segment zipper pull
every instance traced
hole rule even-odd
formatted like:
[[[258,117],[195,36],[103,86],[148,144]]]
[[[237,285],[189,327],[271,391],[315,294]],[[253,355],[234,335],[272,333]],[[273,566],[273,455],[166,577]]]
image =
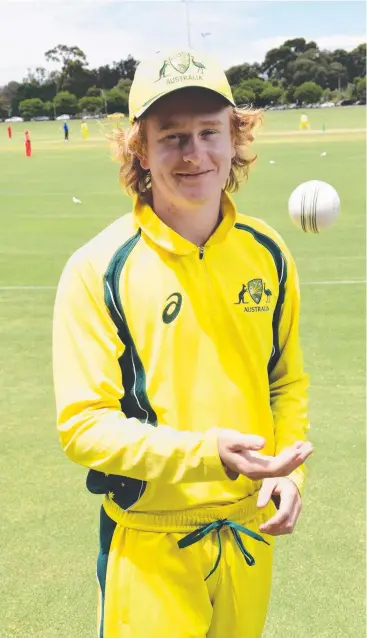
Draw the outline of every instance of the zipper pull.
[[[205,247],[201,246],[199,248],[199,258],[200,260],[203,259],[204,253],[204,248]]]

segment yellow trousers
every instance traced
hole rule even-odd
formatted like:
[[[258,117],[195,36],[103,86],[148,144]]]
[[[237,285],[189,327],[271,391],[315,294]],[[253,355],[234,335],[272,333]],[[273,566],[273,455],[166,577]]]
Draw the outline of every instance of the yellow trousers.
[[[257,538],[259,524],[274,513],[273,503],[260,511],[256,507],[257,493],[234,505],[173,512],[149,513],[124,512],[111,500],[106,500],[101,512],[100,551],[97,567],[100,594],[98,618],[98,638],[260,638],[265,621],[271,585],[273,538],[264,534]]]

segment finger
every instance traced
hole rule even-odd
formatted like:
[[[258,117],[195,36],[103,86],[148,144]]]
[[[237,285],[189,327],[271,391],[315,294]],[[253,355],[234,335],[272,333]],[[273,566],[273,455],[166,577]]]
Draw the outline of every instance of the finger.
[[[277,514],[266,522],[260,527],[261,531],[265,532],[272,535],[282,535],[291,533],[293,531],[299,516],[302,509],[302,503],[298,491],[294,495],[293,506],[289,509],[289,514],[287,518],[282,517],[278,518]],[[282,493],[283,499],[283,508],[284,502],[284,493]]]
[[[302,464],[307,456],[312,452],[312,445],[300,442],[290,447],[285,449],[275,457],[261,454],[257,452],[243,449],[239,450],[237,445],[232,454],[233,464],[238,472],[246,476],[252,480],[258,480],[277,477],[286,476]]]
[[[278,477],[289,473],[288,468],[291,468],[291,460],[294,461],[295,455],[290,452],[286,451],[282,458],[264,455],[254,451],[247,450],[243,450],[242,453],[232,453],[233,464],[238,472],[246,476],[252,480],[259,480]],[[285,468],[287,468],[286,472],[281,471]],[[287,459],[284,461],[284,456]]]
[[[264,531],[270,534],[277,527],[281,528],[286,524],[290,526],[294,517],[293,515],[295,510],[299,504],[297,498],[296,500],[294,491],[290,489],[283,489],[280,495],[280,501],[279,508],[273,517],[260,526],[261,531]]]
[[[274,476],[284,476],[289,474],[303,464],[313,451],[311,443],[307,442],[298,447],[295,445],[290,448],[285,449],[274,458],[274,463],[273,467],[274,471]]]
[[[242,439],[239,444],[239,448],[241,448],[244,450],[259,450],[263,448],[265,444],[265,438],[257,435],[243,435]]]
[[[257,507],[262,508],[266,506],[269,502],[272,496],[274,490],[277,484],[277,479],[265,479],[259,491],[257,503]]]
[[[259,480],[275,476],[272,471],[272,467],[274,463],[274,457],[261,454],[257,452],[248,450],[244,450],[239,454],[234,454],[237,471],[253,480]]]
[[[301,445],[297,446],[298,452],[301,455],[305,458],[307,458],[311,455],[313,451],[313,447],[311,442],[307,441],[303,442],[301,442]]]
[[[293,529],[294,529],[300,514],[302,510],[302,504],[301,499],[300,499],[296,501],[296,502],[291,515],[290,514],[290,518],[289,522],[292,528]]]
[[[298,449],[293,446],[284,450],[274,457],[270,465],[270,469],[272,470],[272,476],[278,476],[278,477],[287,475],[303,463],[303,458],[302,454],[301,449],[302,448]]]
[[[293,530],[293,511],[290,516],[288,512],[282,515],[282,517],[278,517],[278,513],[273,517],[259,526],[260,531],[267,534],[276,536],[279,535],[283,535],[291,533]]]
[[[294,529],[299,513],[296,507],[295,507],[290,516],[285,520],[280,523],[275,522],[274,517],[259,527],[260,531],[269,535],[277,536],[282,535],[286,535],[292,533]]]

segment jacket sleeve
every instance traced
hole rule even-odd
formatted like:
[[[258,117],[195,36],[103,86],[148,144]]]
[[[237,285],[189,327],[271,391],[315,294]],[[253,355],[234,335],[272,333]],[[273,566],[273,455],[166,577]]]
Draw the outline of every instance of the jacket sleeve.
[[[307,392],[309,385],[308,375],[304,374],[302,353],[299,334],[300,295],[298,275],[295,264],[288,252],[287,257],[287,277],[285,287],[285,296],[280,315],[279,326],[279,358],[274,368],[270,374],[270,398],[274,421],[275,435],[275,454],[299,440],[306,440],[309,427],[307,408]],[[305,472],[305,467],[301,466],[289,476],[295,483],[301,493],[304,484]]]
[[[115,474],[146,481],[159,480],[166,483],[205,482],[228,479],[218,453],[218,430],[214,428],[202,433],[179,431],[167,426],[154,426],[134,418],[127,418],[121,410],[120,400],[124,394],[123,383],[119,361],[124,348],[104,301],[103,282],[88,261],[78,259],[76,254],[68,263],[61,277],[56,296],[53,325],[53,368],[58,430],[63,449],[71,460],[88,468],[111,474]]]

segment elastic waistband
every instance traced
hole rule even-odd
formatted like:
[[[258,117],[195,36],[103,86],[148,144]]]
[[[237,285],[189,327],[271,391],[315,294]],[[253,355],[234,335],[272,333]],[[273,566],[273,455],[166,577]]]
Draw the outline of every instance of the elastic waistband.
[[[208,507],[187,510],[152,512],[138,512],[124,511],[112,500],[106,497],[103,506],[108,516],[118,524],[124,527],[144,531],[152,531],[172,533],[185,533],[195,529],[200,526],[222,519],[227,519],[241,524],[245,524],[256,518],[260,522],[268,518],[274,513],[275,507],[272,501],[264,508],[257,508],[258,491],[254,494],[235,503],[222,506]]]

